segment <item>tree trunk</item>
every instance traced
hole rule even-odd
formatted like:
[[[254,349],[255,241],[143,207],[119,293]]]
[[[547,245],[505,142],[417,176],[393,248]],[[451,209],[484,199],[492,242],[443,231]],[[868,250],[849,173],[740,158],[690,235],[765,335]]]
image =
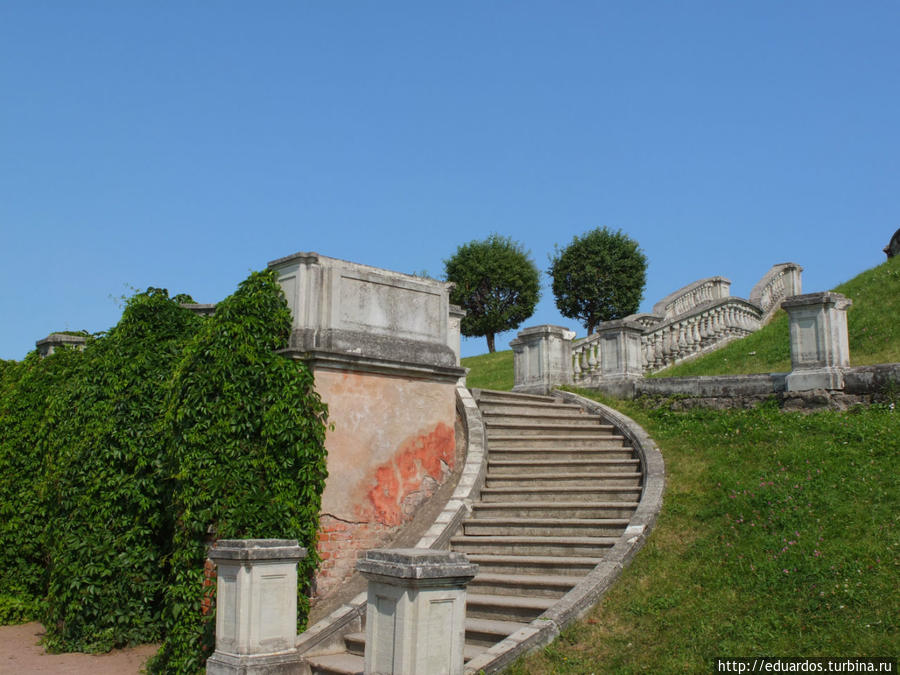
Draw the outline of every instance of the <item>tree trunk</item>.
[[[589,336],[593,334],[596,326],[596,322],[590,319],[588,319],[586,327],[587,329],[587,335]]]
[[[495,333],[487,333],[486,336],[488,347],[489,353],[495,353]]]

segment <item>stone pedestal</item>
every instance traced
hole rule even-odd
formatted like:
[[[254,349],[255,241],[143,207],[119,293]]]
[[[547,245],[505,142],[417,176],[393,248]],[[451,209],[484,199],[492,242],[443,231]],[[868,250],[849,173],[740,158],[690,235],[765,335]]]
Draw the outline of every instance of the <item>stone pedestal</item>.
[[[216,650],[207,662],[207,673],[253,675],[275,674],[286,675],[301,672],[301,663],[296,649],[297,631],[297,562],[306,556],[306,549],[299,546],[296,540],[219,540],[208,556],[217,566]]]
[[[415,675],[425,673],[437,675],[463,673],[463,650],[465,634],[465,586],[475,575],[477,568],[461,553],[423,549],[368,550],[358,561],[357,568],[368,580],[365,670],[367,674]]]
[[[844,387],[843,368],[850,366],[846,311],[853,302],[841,294],[830,292],[822,292],[796,296],[785,300],[781,305],[789,313],[792,369],[786,380],[786,390],[791,391],[802,391],[815,389],[840,390]]]
[[[541,325],[522,330],[510,344],[514,352],[514,370],[515,384],[512,391],[530,393],[547,394],[556,386],[573,383],[572,362],[572,341],[576,333],[563,327],[551,325]]]
[[[610,321],[601,325],[597,332],[599,336],[600,378],[605,381],[632,380],[640,378],[643,374],[641,337],[645,331],[640,325],[628,324],[623,321]]]
[[[53,354],[56,349],[62,346],[66,346],[83,351],[86,344],[86,337],[79,335],[71,335],[63,333],[53,333],[35,343],[40,355],[42,358]]]

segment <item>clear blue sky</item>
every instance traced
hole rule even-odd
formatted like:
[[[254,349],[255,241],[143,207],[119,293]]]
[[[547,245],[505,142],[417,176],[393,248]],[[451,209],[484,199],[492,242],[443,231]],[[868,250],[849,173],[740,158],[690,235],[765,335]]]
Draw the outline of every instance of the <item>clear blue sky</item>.
[[[388,2],[159,2],[5,0],[0,12],[0,358],[20,359],[53,330],[106,330],[119,319],[118,297],[152,285],[192,294],[200,303],[220,300],[254,269],[295,251],[311,251],[404,272],[443,274],[443,262],[459,244],[497,232],[523,243],[543,271],[554,248],[597,226],[621,229],[637,240],[650,260],[644,308],[692,280],[719,274],[733,280],[732,293],[743,297],[772,264],[792,260],[805,266],[804,291],[826,290],[885,259],[881,251],[900,222],[900,2],[886,2]],[[557,314],[547,276],[537,313],[526,323],[577,324]],[[483,338],[464,340],[464,356],[486,352]],[[506,348],[510,333],[498,336],[498,348]]]

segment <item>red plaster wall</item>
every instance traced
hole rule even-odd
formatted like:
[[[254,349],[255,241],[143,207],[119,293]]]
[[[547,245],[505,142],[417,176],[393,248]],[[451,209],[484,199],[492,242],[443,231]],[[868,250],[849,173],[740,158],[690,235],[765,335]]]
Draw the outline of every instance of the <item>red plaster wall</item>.
[[[318,549],[322,562],[316,576],[316,598],[321,598],[333,592],[354,570],[358,552],[385,544],[415,513],[417,507],[431,496],[450,475],[455,461],[455,385],[374,374],[316,370],[316,388],[329,407],[329,421],[335,426],[326,435],[329,477],[323,494]]]

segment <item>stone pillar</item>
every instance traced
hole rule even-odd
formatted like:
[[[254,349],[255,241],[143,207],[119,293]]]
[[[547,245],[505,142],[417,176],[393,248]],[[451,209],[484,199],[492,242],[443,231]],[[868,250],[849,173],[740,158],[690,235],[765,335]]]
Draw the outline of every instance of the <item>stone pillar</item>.
[[[306,556],[306,549],[299,546],[297,540],[261,539],[219,540],[208,556],[217,566],[216,650],[207,662],[207,674],[246,674],[263,675],[267,673],[286,675],[301,672],[301,661],[296,649],[297,631],[297,562]]]
[[[35,343],[39,353],[42,358],[53,354],[56,348],[65,345],[83,351],[86,344],[86,337],[79,335],[73,335],[62,333],[53,333]]]
[[[599,378],[605,381],[626,380],[634,380],[643,376],[642,339],[644,330],[640,325],[628,324],[621,320],[617,321],[604,322],[598,330],[600,349],[600,359]]]
[[[844,386],[843,369],[850,365],[846,311],[853,302],[841,294],[830,292],[821,292],[796,296],[785,300],[781,305],[789,313],[792,372],[787,376],[786,387],[788,391],[800,391],[816,389],[841,390]]]
[[[461,322],[468,312],[459,306],[450,304],[449,309],[449,316],[447,336],[448,345],[453,351],[456,357],[456,365],[458,366],[460,362],[461,346]]]
[[[548,394],[555,386],[573,383],[572,344],[575,333],[563,327],[550,325],[542,325],[521,330],[510,344],[514,352],[514,370],[515,376],[513,391],[531,393]]]
[[[463,651],[465,635],[465,587],[477,571],[477,565],[470,563],[462,553],[424,549],[367,550],[357,563],[357,568],[368,580],[366,627],[365,672],[371,674],[417,675],[422,673],[459,675],[463,674]]]

